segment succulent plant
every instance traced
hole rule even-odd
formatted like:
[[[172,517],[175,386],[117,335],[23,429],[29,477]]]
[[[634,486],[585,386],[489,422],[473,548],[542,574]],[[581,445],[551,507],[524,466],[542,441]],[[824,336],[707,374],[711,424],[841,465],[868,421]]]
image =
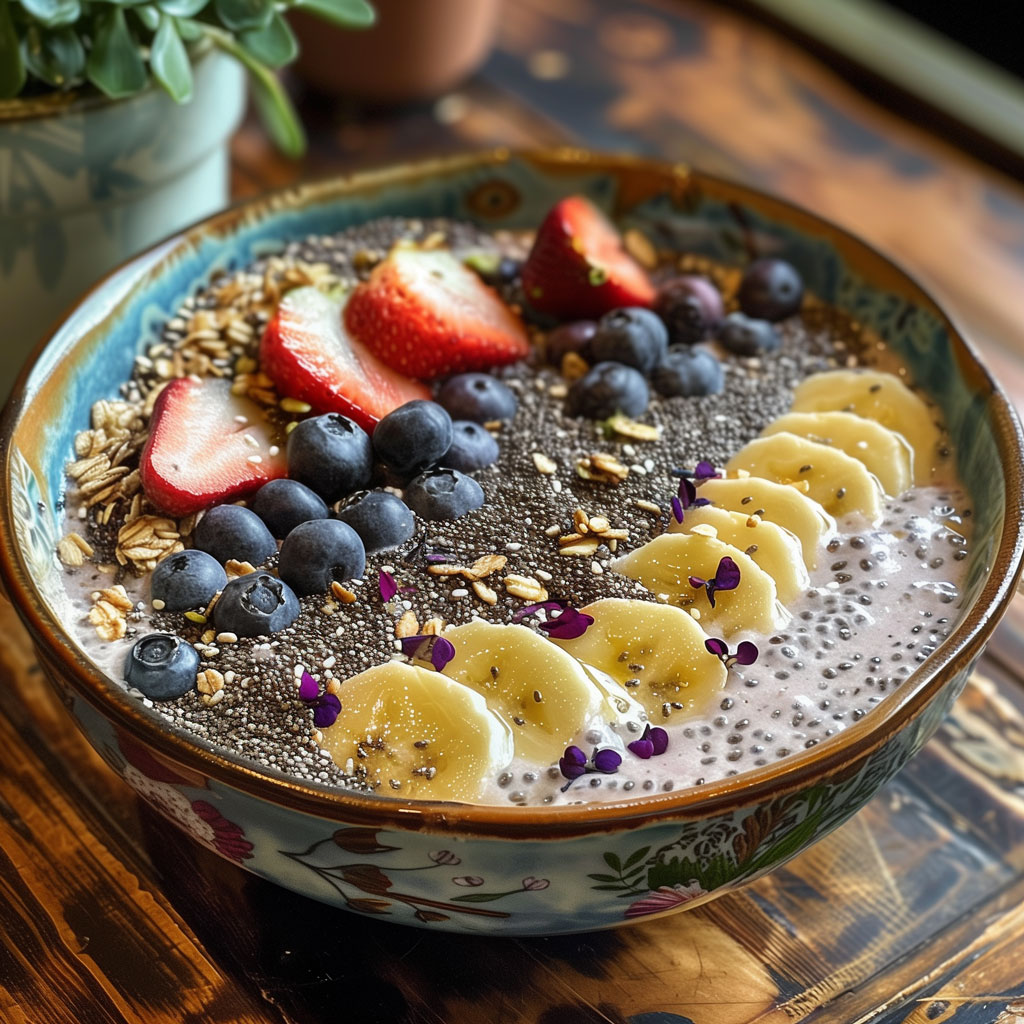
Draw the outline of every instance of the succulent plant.
[[[301,153],[306,142],[298,118],[274,72],[294,60],[299,47],[286,19],[287,10],[297,8],[343,28],[356,29],[372,26],[375,11],[366,0],[0,0],[0,100],[91,88],[113,99],[128,97],[157,82],[179,104],[190,101],[193,88],[192,61],[205,50],[215,46],[239,61],[249,72],[253,97],[272,139],[289,156]]]

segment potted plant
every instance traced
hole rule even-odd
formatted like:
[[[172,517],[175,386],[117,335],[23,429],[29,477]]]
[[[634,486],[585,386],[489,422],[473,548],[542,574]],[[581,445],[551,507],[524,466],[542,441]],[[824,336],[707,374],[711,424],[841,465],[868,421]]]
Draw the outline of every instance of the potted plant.
[[[274,142],[289,156],[301,155],[305,140],[297,116],[274,72],[295,59],[299,48],[285,16],[297,8],[346,30],[371,26],[375,11],[362,0],[0,0],[0,303],[7,341],[0,348],[0,401],[4,398],[25,354],[72,299],[113,265],[159,238],[222,207],[228,199],[228,143],[244,112],[246,72],[256,106]]]

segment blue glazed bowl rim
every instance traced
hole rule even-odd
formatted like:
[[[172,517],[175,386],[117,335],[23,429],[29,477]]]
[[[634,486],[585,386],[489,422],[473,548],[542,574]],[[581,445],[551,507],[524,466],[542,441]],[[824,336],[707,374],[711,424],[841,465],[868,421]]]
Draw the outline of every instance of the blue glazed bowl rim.
[[[666,819],[699,819],[797,791],[847,771],[911,724],[955,675],[968,672],[1015,593],[1024,557],[1024,437],[1016,412],[960,330],[923,286],[868,242],[800,206],[761,191],[679,165],[637,156],[606,154],[571,148],[517,151],[502,148],[385,167],[277,190],[236,204],[173,235],[122,264],[86,292],[72,307],[68,317],[97,308],[93,331],[179,252],[211,234],[219,238],[246,224],[274,217],[277,211],[326,202],[343,202],[375,188],[520,160],[546,170],[578,168],[615,175],[645,173],[663,178],[666,187],[700,188],[746,201],[784,220],[814,224],[876,266],[883,266],[943,320],[962,358],[988,396],[987,413],[1005,471],[1003,524],[994,558],[981,592],[948,638],[930,658],[869,715],[808,751],[706,786],[605,803],[553,807],[476,805],[424,800],[409,803],[390,797],[327,789],[257,767],[184,732],[163,728],[126,696],[119,701],[106,678],[78,648],[35,591],[13,535],[10,489],[6,487],[0,517],[0,575],[47,668],[109,719],[169,761],[260,799],[335,821],[404,830],[434,829],[476,836],[534,839],[634,828]],[[38,388],[29,392],[30,368],[50,344],[78,345],[61,338],[67,318],[39,343],[17,380],[0,421],[5,480],[10,480],[12,439]]]

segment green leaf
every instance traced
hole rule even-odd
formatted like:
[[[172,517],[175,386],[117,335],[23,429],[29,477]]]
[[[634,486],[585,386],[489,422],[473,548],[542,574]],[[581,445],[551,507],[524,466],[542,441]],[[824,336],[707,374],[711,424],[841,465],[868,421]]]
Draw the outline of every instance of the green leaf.
[[[76,32],[70,26],[40,33],[34,38],[25,40],[24,58],[27,69],[37,78],[54,88],[66,88],[80,80],[85,68],[85,50]]]
[[[81,11],[79,0],[20,0],[21,5],[35,20],[48,27],[56,27],[74,23],[80,15]]]
[[[143,4],[133,8],[133,12],[145,28],[150,32],[156,32],[160,23],[160,11],[155,7],[148,4]]]
[[[185,18],[177,17],[175,20],[179,36],[186,42],[193,42],[199,39],[204,33],[204,29],[201,23]]]
[[[25,82],[26,74],[20,51],[19,42],[8,6],[8,0],[0,0],[0,99],[8,99],[17,96]]]
[[[599,873],[592,873],[587,875],[588,878],[601,882],[613,883],[617,883],[620,888],[622,883],[620,877]]]
[[[209,0],[158,0],[157,5],[162,12],[180,18],[190,18],[195,16],[207,6]]]
[[[94,85],[111,98],[121,98],[139,92],[147,83],[147,73],[139,52],[138,45],[127,26],[123,10],[119,7],[109,6],[97,16],[93,47],[88,57],[86,68],[87,76]]]
[[[151,48],[150,64],[154,77],[177,103],[186,103],[191,99],[193,88],[192,70],[186,50],[178,34],[173,17],[163,14],[160,20],[160,25]]]
[[[614,852],[606,852],[603,856],[603,858],[610,868],[621,874],[622,867],[620,859]]]
[[[206,34],[217,46],[240,61],[249,71],[253,98],[265,127],[275,145],[287,156],[294,159],[299,157],[305,152],[306,144],[305,136],[294,107],[274,74],[240,45],[225,31],[214,26],[206,26]]]
[[[371,27],[376,19],[374,8],[364,0],[295,0],[293,7],[306,11],[340,27],[352,29],[363,29]]]
[[[479,903],[490,902],[512,894],[508,892],[503,892],[499,893],[474,893],[452,897],[452,902]]]
[[[287,22],[276,10],[269,24],[265,29],[240,34],[239,42],[255,59],[271,68],[280,68],[292,62],[298,54],[298,44]]]
[[[269,23],[274,12],[273,0],[214,0],[215,9],[222,24],[228,29],[236,34],[265,28]]]

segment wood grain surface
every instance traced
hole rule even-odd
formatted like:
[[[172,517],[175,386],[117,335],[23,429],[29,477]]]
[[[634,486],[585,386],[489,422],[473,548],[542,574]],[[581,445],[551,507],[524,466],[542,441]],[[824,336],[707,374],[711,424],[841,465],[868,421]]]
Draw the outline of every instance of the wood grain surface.
[[[950,719],[920,755],[855,818],[803,855],[746,889],[688,913],[611,932],[537,940],[500,940],[432,934],[351,916],[267,884],[202,850],[142,806],[87,746],[42,678],[10,608],[0,601],[0,994],[0,1024],[311,1024],[347,1020],[388,1024],[688,1024],[809,1021],[1024,1024],[1024,604],[1012,609]],[[273,154],[253,121],[235,139],[233,169],[237,196],[354,167],[496,144],[531,146],[569,142],[666,156],[779,192],[850,227],[929,280],[1024,408],[1024,186],[863,98],[793,44],[731,11],[681,0],[507,0],[497,49],[481,73],[449,97],[399,111],[369,111],[296,92],[312,136],[309,156],[293,164]]]

